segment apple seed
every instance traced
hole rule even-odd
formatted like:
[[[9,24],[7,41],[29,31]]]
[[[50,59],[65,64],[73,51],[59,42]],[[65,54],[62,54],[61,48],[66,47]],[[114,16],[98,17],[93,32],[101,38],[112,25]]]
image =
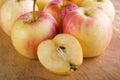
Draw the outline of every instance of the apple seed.
[[[67,58],[65,54],[66,52],[65,48],[66,50],[66,48],[62,46],[61,46],[57,48],[58,54],[58,55],[64,59],[64,60],[69,62],[70,64],[70,70],[76,71],[77,70],[76,65],[70,63],[70,62]]]
[[[66,47],[61,46],[57,48],[58,54],[58,55],[64,59],[66,61],[68,61],[65,56],[65,51],[66,53],[65,48]]]

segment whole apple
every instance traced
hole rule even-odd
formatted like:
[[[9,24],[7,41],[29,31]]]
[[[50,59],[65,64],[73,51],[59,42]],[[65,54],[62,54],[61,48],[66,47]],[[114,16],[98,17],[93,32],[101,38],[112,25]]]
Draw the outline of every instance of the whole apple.
[[[39,45],[42,41],[53,38],[58,32],[58,26],[56,20],[49,14],[44,12],[40,12],[36,11],[35,13],[34,11],[34,19],[33,16],[33,12],[27,13],[26,13],[18,18],[15,22],[11,33],[11,39],[14,46],[18,52],[24,56],[32,59],[36,59],[37,57],[37,51],[38,43]]]
[[[62,27],[62,22],[66,14],[73,10],[77,9],[79,7],[77,5],[72,3],[72,2],[64,0],[55,0],[51,2],[44,8],[43,12],[44,11],[49,13],[57,20],[59,27],[59,31],[62,32],[61,25]]]
[[[94,57],[100,55],[105,49],[108,45],[111,39],[112,35],[112,24],[110,20],[106,14],[101,10],[97,8],[86,7],[84,8],[79,8],[67,14],[64,19],[63,26],[63,32],[66,33],[71,34],[76,37],[79,41],[82,47],[83,51],[83,56],[86,57]]]
[[[39,10],[43,10],[46,5],[47,5],[52,1],[54,0],[37,0],[36,2],[39,9]]]
[[[12,27],[16,19],[21,15],[27,12],[33,11],[33,0],[6,0],[6,1],[2,7],[1,8],[0,17],[2,29],[4,30],[4,32],[10,36]],[[36,9],[37,10],[38,10],[37,6]]]
[[[43,42],[39,44],[37,52],[38,56],[39,59],[42,65],[47,69],[52,72],[59,74],[67,74],[71,72],[76,71],[76,70],[82,63],[83,59],[83,55],[81,46],[76,38],[71,35],[67,34],[58,34],[60,35],[56,35],[52,40],[48,40],[44,41]]]
[[[84,7],[98,7],[98,8],[103,10],[109,17],[111,20],[112,21],[114,21],[115,14],[115,10],[113,5],[111,1],[109,0],[84,0],[80,3],[82,4],[79,4],[79,6]]]

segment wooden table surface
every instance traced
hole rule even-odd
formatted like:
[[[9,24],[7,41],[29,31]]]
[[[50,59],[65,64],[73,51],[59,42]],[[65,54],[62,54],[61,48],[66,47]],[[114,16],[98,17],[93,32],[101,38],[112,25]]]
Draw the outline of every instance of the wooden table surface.
[[[84,61],[82,65],[81,65],[77,71],[69,75],[63,76],[57,75],[47,71],[39,62],[38,60],[31,60],[20,55],[14,48],[9,37],[0,29],[0,80],[120,80],[120,0],[112,0],[113,3],[115,7],[116,11],[116,15],[114,23],[113,32],[113,36],[110,44],[106,50],[105,50],[101,56],[95,58],[89,59],[84,59]]]

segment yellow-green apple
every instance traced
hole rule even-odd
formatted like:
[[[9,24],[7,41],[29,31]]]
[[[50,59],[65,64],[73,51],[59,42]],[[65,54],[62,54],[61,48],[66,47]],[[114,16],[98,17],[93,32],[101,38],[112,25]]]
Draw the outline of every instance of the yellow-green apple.
[[[81,44],[83,51],[83,56],[86,57],[94,57],[100,55],[105,49],[108,45],[111,39],[112,33],[112,24],[108,16],[101,10],[97,8],[91,8],[85,7],[87,8],[79,8],[67,14],[64,19],[63,26],[63,32],[66,33],[71,34],[77,38]]]
[[[112,22],[114,20],[115,12],[114,6],[113,5],[111,1],[109,0],[83,0],[80,5],[82,7],[97,7],[101,9],[108,15]]]
[[[56,20],[49,14],[44,12],[38,11],[35,12],[32,12],[26,13],[18,18],[15,22],[11,33],[11,39],[14,46],[18,52],[24,56],[32,59],[36,59],[37,57],[37,48],[38,44],[45,40],[53,38],[57,33],[58,31],[58,26]],[[33,13],[34,13],[34,17],[33,18]]]
[[[1,5],[7,0],[0,0],[0,8],[1,6]]]
[[[39,9],[39,10],[43,10],[45,6],[51,2],[52,1],[54,0],[37,0],[37,2],[36,2]]]
[[[1,13],[1,7],[4,3],[6,0],[0,0],[0,15]],[[0,27],[1,25],[1,19],[0,21]]]
[[[79,7],[77,5],[72,3],[72,2],[64,0],[55,0],[51,2],[44,8],[43,12],[44,11],[50,13],[57,21],[58,23],[60,32],[62,32],[61,29],[63,19],[67,13],[68,13],[73,10],[77,9]]]
[[[1,20],[0,18],[1,22],[1,24],[2,28],[6,34],[7,33],[10,37],[12,27],[16,19],[21,15],[28,12],[33,11],[33,0],[6,0],[6,1],[2,7],[1,8],[1,12],[0,16]],[[37,6],[36,9],[37,11]]]
[[[85,1],[83,0],[68,0],[66,1],[70,1],[78,5],[80,5],[82,1]]]
[[[81,46],[76,38],[71,35],[67,34],[60,34],[56,36],[54,36],[56,37],[51,40],[49,40],[43,41],[43,42],[39,44],[37,51],[38,58],[42,65],[47,69],[52,72],[59,74],[67,74],[71,72],[76,70],[81,63],[82,63],[83,59],[82,49]]]

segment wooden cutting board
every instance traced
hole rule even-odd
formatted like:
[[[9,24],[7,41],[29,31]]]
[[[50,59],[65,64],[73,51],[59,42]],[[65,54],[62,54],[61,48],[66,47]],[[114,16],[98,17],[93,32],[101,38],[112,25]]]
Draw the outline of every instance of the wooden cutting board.
[[[116,11],[116,15],[114,23],[113,34],[113,36],[110,44],[108,48],[104,51],[102,55],[98,57],[90,59],[84,59],[84,61],[82,65],[81,65],[77,71],[69,75],[63,76],[57,75],[47,71],[39,62],[38,60],[31,60],[20,55],[14,48],[9,37],[0,29],[0,80],[120,80],[120,1],[118,0],[112,0],[115,6]]]

